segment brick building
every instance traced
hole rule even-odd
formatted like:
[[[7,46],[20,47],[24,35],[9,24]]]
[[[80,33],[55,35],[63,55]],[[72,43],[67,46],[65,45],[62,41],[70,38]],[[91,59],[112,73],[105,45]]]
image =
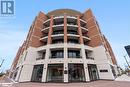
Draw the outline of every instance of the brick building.
[[[23,44],[19,49],[12,65],[11,70],[10,77],[19,82],[26,82],[30,81],[39,82],[63,82],[92,81],[100,79],[103,79],[114,80],[118,73],[117,70],[117,63],[111,47],[109,43],[105,37],[101,32],[97,21],[90,8],[86,12],[82,13],[78,11],[70,9],[59,9],[47,13],[47,14],[40,12],[36,17],[29,30],[29,32],[26,39]]]

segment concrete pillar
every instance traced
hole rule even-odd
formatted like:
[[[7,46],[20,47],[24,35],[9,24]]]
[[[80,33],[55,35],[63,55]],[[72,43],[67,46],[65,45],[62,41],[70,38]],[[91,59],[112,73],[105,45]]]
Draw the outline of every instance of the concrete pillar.
[[[43,69],[42,82],[46,82],[47,78],[46,80],[47,77],[47,73],[48,65],[49,64],[45,63]]]
[[[83,44],[81,50],[82,54],[82,58],[84,62],[84,64],[83,62],[84,68],[85,78],[86,82],[89,81],[90,81],[89,75],[87,62],[86,57],[84,46]]]
[[[68,61],[67,63],[68,56],[67,47],[67,43],[64,43],[64,82],[68,82]]]
[[[42,82],[46,82],[47,81],[46,77],[47,79],[47,73],[48,67],[48,63],[47,61],[44,65],[42,78]],[[50,45],[46,45],[48,46],[46,50],[45,60],[48,61],[50,53],[50,49],[49,48]]]
[[[77,18],[78,30],[79,37],[80,43],[81,44],[85,43],[83,41],[82,32],[80,24],[80,18],[78,14]]]
[[[64,82],[68,82],[68,63],[64,63]]]
[[[53,27],[52,29],[53,23],[53,16],[51,16],[50,25],[50,29],[48,33],[48,37],[47,44],[51,44],[52,41],[51,36],[53,32]]]
[[[87,63],[84,63],[84,67],[85,77],[86,82],[90,81],[89,74],[88,67]]]

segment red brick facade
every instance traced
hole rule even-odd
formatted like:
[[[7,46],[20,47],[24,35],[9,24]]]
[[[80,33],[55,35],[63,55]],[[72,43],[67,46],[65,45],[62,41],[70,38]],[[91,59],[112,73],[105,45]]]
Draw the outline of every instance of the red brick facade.
[[[102,45],[106,48],[106,51],[108,51],[112,59],[113,64],[117,64],[114,54],[109,43],[105,37],[104,37],[100,31],[98,24],[91,10],[89,10],[91,9],[87,10],[84,14],[80,15],[77,16],[77,25],[79,26],[78,29],[80,44],[83,44],[84,42],[82,37],[81,37],[82,35],[80,26],[80,22],[79,20],[80,18],[84,20],[85,22],[86,20],[88,31],[86,34],[91,40],[85,43],[86,44],[89,46],[94,47],[96,47]],[[21,47],[20,47],[16,56],[13,63],[13,67],[16,67],[17,64],[21,54],[22,54],[24,50],[25,50],[29,47],[31,46],[32,47],[39,47],[45,45],[45,43],[39,39],[45,34],[41,31],[43,28],[43,22],[47,20],[48,18],[48,16],[41,12],[40,12],[36,18],[35,19],[31,27],[30,28],[29,32],[25,41]],[[53,16],[51,16],[50,19],[50,31],[49,29],[47,44],[51,44],[51,35],[53,31],[52,24],[53,26]],[[64,16],[64,41],[66,44],[67,40],[67,31],[66,16]]]

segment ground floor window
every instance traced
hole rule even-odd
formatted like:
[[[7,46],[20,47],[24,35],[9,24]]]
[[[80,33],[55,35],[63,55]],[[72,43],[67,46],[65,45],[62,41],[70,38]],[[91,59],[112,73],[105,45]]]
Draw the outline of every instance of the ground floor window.
[[[90,81],[93,81],[99,79],[98,70],[97,71],[97,66],[93,64],[88,64],[88,68]]]
[[[64,79],[62,78],[64,77],[63,74],[63,64],[50,64],[48,65],[47,78],[47,82],[63,82]]]
[[[85,77],[83,64],[69,64],[68,67],[68,71],[69,71],[68,76],[69,78],[68,77],[69,81],[70,82],[83,81],[85,81]]]
[[[32,76],[31,81],[36,82],[41,82],[42,80],[43,69],[43,65],[34,65]]]

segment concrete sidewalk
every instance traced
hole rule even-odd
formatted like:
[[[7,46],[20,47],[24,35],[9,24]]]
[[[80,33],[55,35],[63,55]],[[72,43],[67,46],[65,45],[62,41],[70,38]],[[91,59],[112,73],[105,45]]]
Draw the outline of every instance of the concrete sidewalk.
[[[123,75],[119,77],[114,81],[109,81],[101,80],[85,83],[87,82],[72,83],[35,83],[31,82],[23,83],[12,83],[12,81],[8,78],[6,78],[1,81],[0,82],[0,87],[130,87],[130,82],[127,81],[130,81],[130,77],[124,74],[125,75]]]
[[[125,74],[124,74],[120,76],[115,79],[115,81],[130,81],[130,77]]]
[[[108,81],[100,80],[98,81],[91,82],[85,83],[80,82],[78,83],[30,83],[32,82],[24,83],[17,83],[7,87],[130,87],[130,82],[126,82],[120,81],[122,82],[116,81]],[[3,84],[2,87],[5,87]]]

